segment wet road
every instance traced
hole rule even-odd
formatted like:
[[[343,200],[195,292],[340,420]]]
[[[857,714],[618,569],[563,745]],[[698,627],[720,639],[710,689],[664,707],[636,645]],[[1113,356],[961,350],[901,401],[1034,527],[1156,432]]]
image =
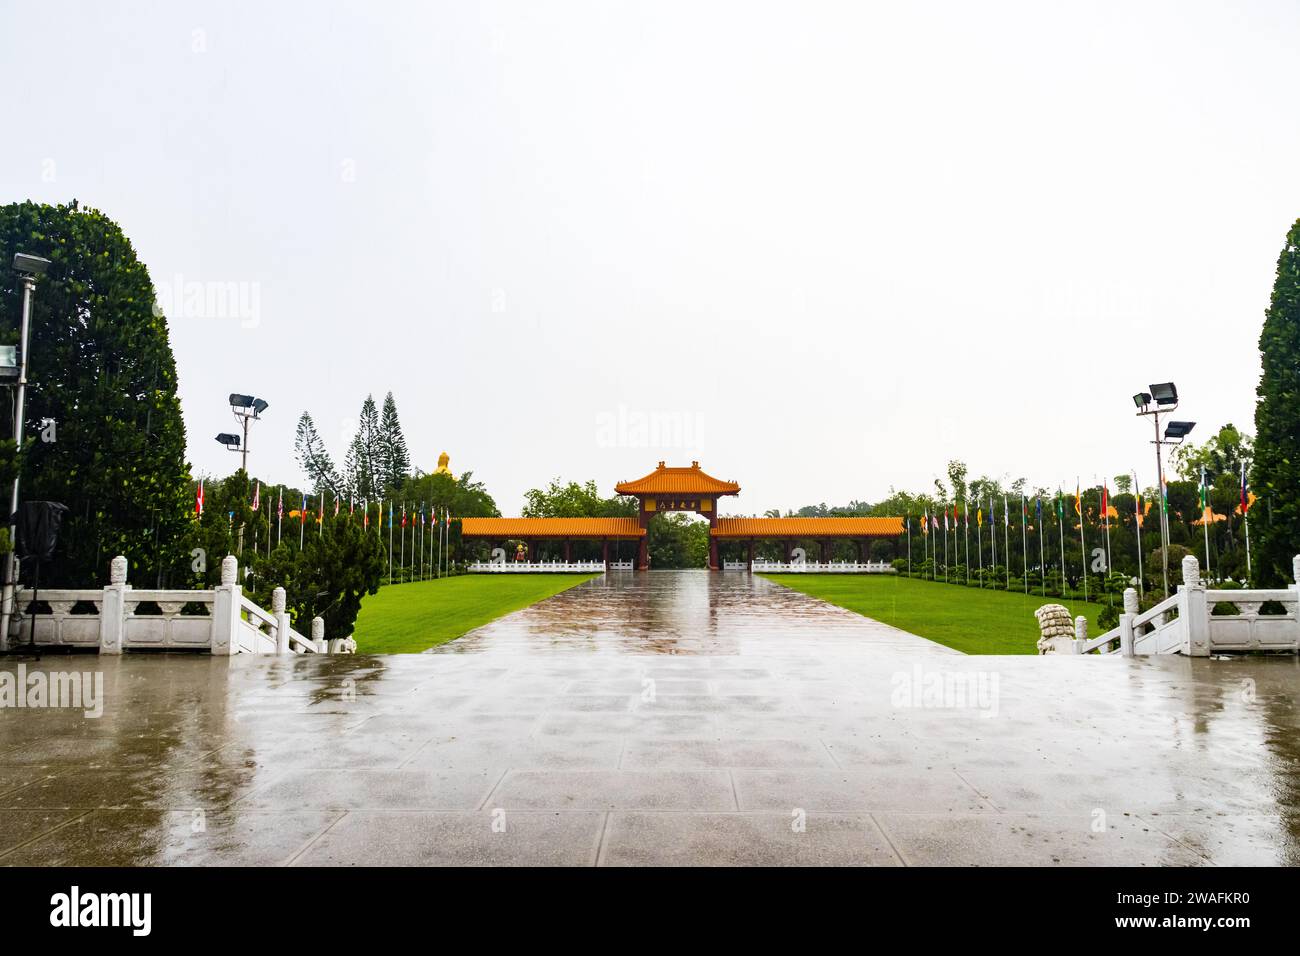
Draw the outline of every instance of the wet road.
[[[969,657],[746,575],[656,571],[596,579],[422,656],[216,659],[190,656],[48,657],[27,670],[101,672],[105,713],[93,720],[72,709],[0,710],[0,864],[656,864],[663,863],[1175,865],[1300,862],[1299,668],[1294,658],[1219,661]]]

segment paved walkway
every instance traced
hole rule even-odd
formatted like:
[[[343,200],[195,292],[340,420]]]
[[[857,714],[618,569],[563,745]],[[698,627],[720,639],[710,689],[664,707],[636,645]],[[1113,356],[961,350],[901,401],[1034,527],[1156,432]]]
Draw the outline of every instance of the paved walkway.
[[[655,573],[609,575],[498,621],[430,655],[355,658],[49,657],[28,669],[102,671],[107,704],[99,720],[67,710],[0,710],[0,864],[1042,864],[1300,863],[1300,718],[1296,710],[1300,673],[1295,659],[1231,661],[970,657],[744,574]]]

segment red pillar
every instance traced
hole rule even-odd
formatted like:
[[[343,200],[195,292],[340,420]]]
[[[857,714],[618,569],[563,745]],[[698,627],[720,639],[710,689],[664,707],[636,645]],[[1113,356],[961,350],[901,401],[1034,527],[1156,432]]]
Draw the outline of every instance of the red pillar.
[[[828,563],[831,555],[831,543],[830,539],[822,539],[820,542],[821,563]]]
[[[607,571],[608,569],[609,562],[608,543],[608,539],[602,539],[602,561],[604,564]]]
[[[571,561],[571,540],[567,538],[564,541],[564,559],[567,564]]]
[[[710,570],[717,570],[720,568],[717,537],[710,535],[709,554]]]
[[[643,536],[639,538],[637,565],[637,570],[648,570],[649,564],[647,538]]]
[[[752,537],[748,542],[748,570],[752,572],[752,567],[755,555],[755,541]]]

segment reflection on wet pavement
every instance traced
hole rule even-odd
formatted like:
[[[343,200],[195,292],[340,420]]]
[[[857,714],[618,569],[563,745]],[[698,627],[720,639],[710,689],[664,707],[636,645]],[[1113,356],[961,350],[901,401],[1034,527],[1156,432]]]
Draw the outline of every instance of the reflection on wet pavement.
[[[594,864],[748,863],[833,864],[1294,864],[1299,862],[1300,670],[1294,658],[1236,660],[969,657],[742,573],[652,572],[595,579],[422,656],[217,659],[178,655],[47,657],[27,670],[103,672],[106,701],[102,719],[85,719],[80,710],[0,708],[0,864]]]

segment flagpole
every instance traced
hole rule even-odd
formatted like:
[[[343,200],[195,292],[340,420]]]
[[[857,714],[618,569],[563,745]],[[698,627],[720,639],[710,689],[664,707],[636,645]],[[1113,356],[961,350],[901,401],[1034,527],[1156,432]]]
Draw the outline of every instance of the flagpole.
[[[1063,515],[1064,511],[1063,499],[1063,495],[1058,484],[1058,496],[1057,500],[1058,524],[1061,560],[1062,592],[1062,597],[1065,594],[1066,578]]]
[[[1110,507],[1108,487],[1103,477],[1102,507],[1105,532],[1106,548],[1106,571],[1108,577],[1113,569],[1109,523],[1109,513]]]
[[[1042,596],[1046,598],[1045,565],[1045,525],[1042,519],[1041,500],[1036,493],[1036,509],[1038,532],[1040,548],[1040,581],[1042,589]]]
[[[1206,577],[1211,577],[1211,570],[1209,532],[1210,519],[1212,512],[1204,465],[1201,469],[1202,501],[1203,509],[1202,520],[1204,529]]]
[[[283,487],[281,486],[279,490],[279,501],[277,515],[277,548],[282,540],[283,499]],[[268,530],[268,541],[269,539],[269,528]]]
[[[1006,569],[1007,590],[1009,590],[1010,584],[1010,579],[1009,534],[1009,509],[1008,498],[1004,492],[1004,541],[1005,545],[1004,550],[1005,558],[1007,562]]]
[[[996,541],[995,518],[995,507],[994,500],[991,494],[989,495],[990,511],[990,515],[991,563],[990,568],[991,572],[995,573],[996,563]]]
[[[979,584],[982,589],[984,586],[984,580],[982,558],[982,508],[977,508],[977,553],[979,572]]]
[[[963,534],[963,538],[965,554],[965,570],[966,584],[968,587],[970,579],[968,530],[969,526],[969,503],[967,499],[963,499],[964,511]]]
[[[1027,521],[1028,517],[1027,506],[1027,498],[1022,492],[1022,566],[1023,588],[1025,594],[1028,595],[1027,533]]]
[[[393,541],[393,504],[390,500],[389,505],[390,509],[389,518],[390,537],[389,548],[389,584],[392,585],[393,551],[392,545]]]
[[[438,521],[438,533],[437,538],[438,542],[437,569],[437,576],[442,577],[442,523],[439,515],[434,519]],[[438,510],[441,511],[440,507]]]
[[[1088,599],[1087,557],[1084,530],[1084,517],[1082,513],[1080,480],[1077,476],[1076,481],[1076,510],[1080,520],[1081,561],[1082,565],[1085,603]]]
[[[905,517],[905,523],[907,547],[908,577],[911,578],[912,572],[911,545],[910,528],[910,514]]]
[[[1135,509],[1135,534],[1137,541],[1137,546],[1139,573],[1138,577],[1139,585],[1139,598],[1144,597],[1144,578],[1142,544],[1141,538],[1142,530],[1141,517],[1142,517],[1140,485],[1135,470],[1132,471],[1133,477]]]
[[[1247,571],[1247,583],[1251,582],[1253,578],[1251,559],[1250,537],[1249,530],[1249,504],[1245,461],[1243,459],[1241,478],[1241,507],[1245,528]]]

